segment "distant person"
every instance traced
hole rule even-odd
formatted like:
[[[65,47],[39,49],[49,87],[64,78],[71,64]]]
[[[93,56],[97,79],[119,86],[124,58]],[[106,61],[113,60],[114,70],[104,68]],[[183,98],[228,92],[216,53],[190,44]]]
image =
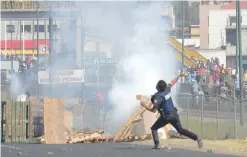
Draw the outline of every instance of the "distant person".
[[[236,79],[235,80],[235,93],[236,99],[240,99],[240,83],[238,78]]]
[[[244,85],[244,98],[247,99],[247,82],[245,82]]]
[[[227,94],[227,90],[226,86],[224,82],[221,82],[220,85],[220,90],[219,88],[220,92],[220,97],[222,98],[226,98]]]
[[[247,82],[247,70],[245,70],[244,75],[244,82]]]
[[[153,138],[154,142],[154,148],[152,149],[160,149],[158,133],[158,129],[159,129],[169,123],[177,130],[180,135],[182,135],[186,136],[195,141],[197,141],[199,149],[200,148],[204,147],[203,146],[202,140],[195,134],[183,128],[181,124],[179,116],[173,102],[171,95],[171,88],[179,79],[179,78],[184,76],[184,73],[180,73],[180,75],[173,79],[170,84],[167,85],[165,81],[161,80],[157,82],[156,88],[158,92],[153,95],[151,99],[151,101],[153,105],[152,107],[146,106],[146,104],[142,102],[141,103],[142,106],[151,112],[155,112],[157,111],[157,109],[160,114],[160,116],[156,122],[155,122],[151,128]]]
[[[196,106],[198,107],[199,105],[199,98],[198,100],[199,94],[199,87],[197,81],[193,81],[193,84],[191,88],[191,91],[193,99],[193,104],[191,105]]]
[[[202,92],[203,91],[206,101],[209,102],[209,98],[210,88],[208,82],[207,84],[205,79],[204,79],[200,87],[201,87]]]

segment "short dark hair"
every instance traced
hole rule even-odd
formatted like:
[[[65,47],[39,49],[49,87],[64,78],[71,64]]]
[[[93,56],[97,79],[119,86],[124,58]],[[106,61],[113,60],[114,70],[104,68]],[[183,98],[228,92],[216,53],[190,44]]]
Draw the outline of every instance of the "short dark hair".
[[[156,88],[158,92],[162,92],[166,89],[167,85],[165,81],[163,80],[159,80],[156,86]]]

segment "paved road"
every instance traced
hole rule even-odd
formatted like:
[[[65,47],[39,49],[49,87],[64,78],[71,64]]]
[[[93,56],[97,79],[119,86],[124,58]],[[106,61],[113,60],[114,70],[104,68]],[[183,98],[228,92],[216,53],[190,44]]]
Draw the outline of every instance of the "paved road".
[[[139,157],[153,157],[151,156],[158,157],[232,157],[234,156],[223,155],[205,152],[195,152],[187,150],[173,149],[168,149],[164,148],[159,150],[154,151],[148,146],[138,145],[126,144],[122,144],[104,143],[102,144],[77,144],[55,145],[48,145],[34,144],[30,145],[26,144],[4,145],[1,146],[2,152],[2,157],[22,157],[20,156],[29,157]]]

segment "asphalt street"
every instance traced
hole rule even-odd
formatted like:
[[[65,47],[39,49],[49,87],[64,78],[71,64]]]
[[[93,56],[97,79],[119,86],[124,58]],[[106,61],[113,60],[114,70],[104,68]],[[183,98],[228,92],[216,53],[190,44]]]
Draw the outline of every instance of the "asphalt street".
[[[27,157],[234,157],[229,155],[216,154],[211,152],[198,152],[186,150],[178,149],[172,149],[164,148],[155,151],[149,146],[140,145],[126,144],[104,143],[99,144],[68,144],[62,145],[28,144],[23,144],[1,145],[1,153],[2,157],[22,157],[20,156]]]

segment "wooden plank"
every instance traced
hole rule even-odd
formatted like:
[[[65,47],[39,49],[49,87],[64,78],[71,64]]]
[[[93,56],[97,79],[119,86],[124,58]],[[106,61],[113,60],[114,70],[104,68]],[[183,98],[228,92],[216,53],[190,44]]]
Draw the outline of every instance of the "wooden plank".
[[[151,134],[151,127],[154,123],[156,120],[156,114],[155,114],[151,112],[147,111],[143,113],[143,122],[144,124],[145,134]]]
[[[65,144],[66,142],[65,134],[64,117],[64,102],[62,99],[50,98],[45,98],[44,101],[44,122],[45,138],[46,144]]]
[[[33,129],[31,128],[33,128],[32,124],[33,120],[32,107],[31,102],[27,102],[28,110],[28,123],[27,121],[28,124],[28,128],[29,126],[28,131],[28,136],[29,142],[31,142],[33,137]]]
[[[21,114],[20,109],[20,107],[22,103],[23,102],[17,102],[16,105],[16,110],[17,118],[16,116],[17,120],[16,118],[17,130],[17,142],[19,142],[20,144],[21,140],[20,142],[20,138],[21,134],[20,136],[21,124],[20,126],[21,121],[21,117],[20,112]]]
[[[11,134],[11,142],[15,142],[16,144],[16,101],[12,101],[11,104],[12,104],[11,107],[12,105],[11,112],[12,120],[11,129],[12,133]]]
[[[128,137],[130,135],[128,135],[131,131],[131,130],[133,127],[135,120],[140,118],[141,116],[142,118],[142,114],[147,110],[145,108],[141,107],[140,106],[137,110],[120,129],[117,133],[114,138],[114,142],[118,140],[120,140]],[[151,105],[150,101],[147,97],[140,95],[136,95],[136,100],[139,100],[149,105]]]
[[[147,110],[142,107],[141,107],[137,109],[137,110],[128,120],[120,129],[117,133],[114,138],[114,142],[117,141],[123,141],[124,139],[128,140],[132,140],[131,131],[136,123],[137,123],[140,118],[142,118],[142,121],[145,129],[144,130],[145,134],[150,134],[151,132],[150,128],[155,121],[158,117],[155,116],[155,114],[146,112]],[[136,95],[136,99],[140,101],[145,103],[147,106],[151,106],[152,105],[151,101],[147,97],[140,95]],[[172,126],[169,124],[168,124],[162,128],[160,129],[164,129],[166,135],[167,135],[166,137],[168,137],[168,131],[172,130]]]
[[[64,110],[64,121],[65,127],[68,131],[72,131],[73,127],[73,115],[72,111],[66,110]]]
[[[6,115],[6,123],[5,128],[6,126],[5,131],[5,142],[8,143],[9,142],[10,128],[10,118],[11,120],[10,116],[10,112],[9,111],[11,106],[10,105],[8,100],[6,103],[5,117]]]

